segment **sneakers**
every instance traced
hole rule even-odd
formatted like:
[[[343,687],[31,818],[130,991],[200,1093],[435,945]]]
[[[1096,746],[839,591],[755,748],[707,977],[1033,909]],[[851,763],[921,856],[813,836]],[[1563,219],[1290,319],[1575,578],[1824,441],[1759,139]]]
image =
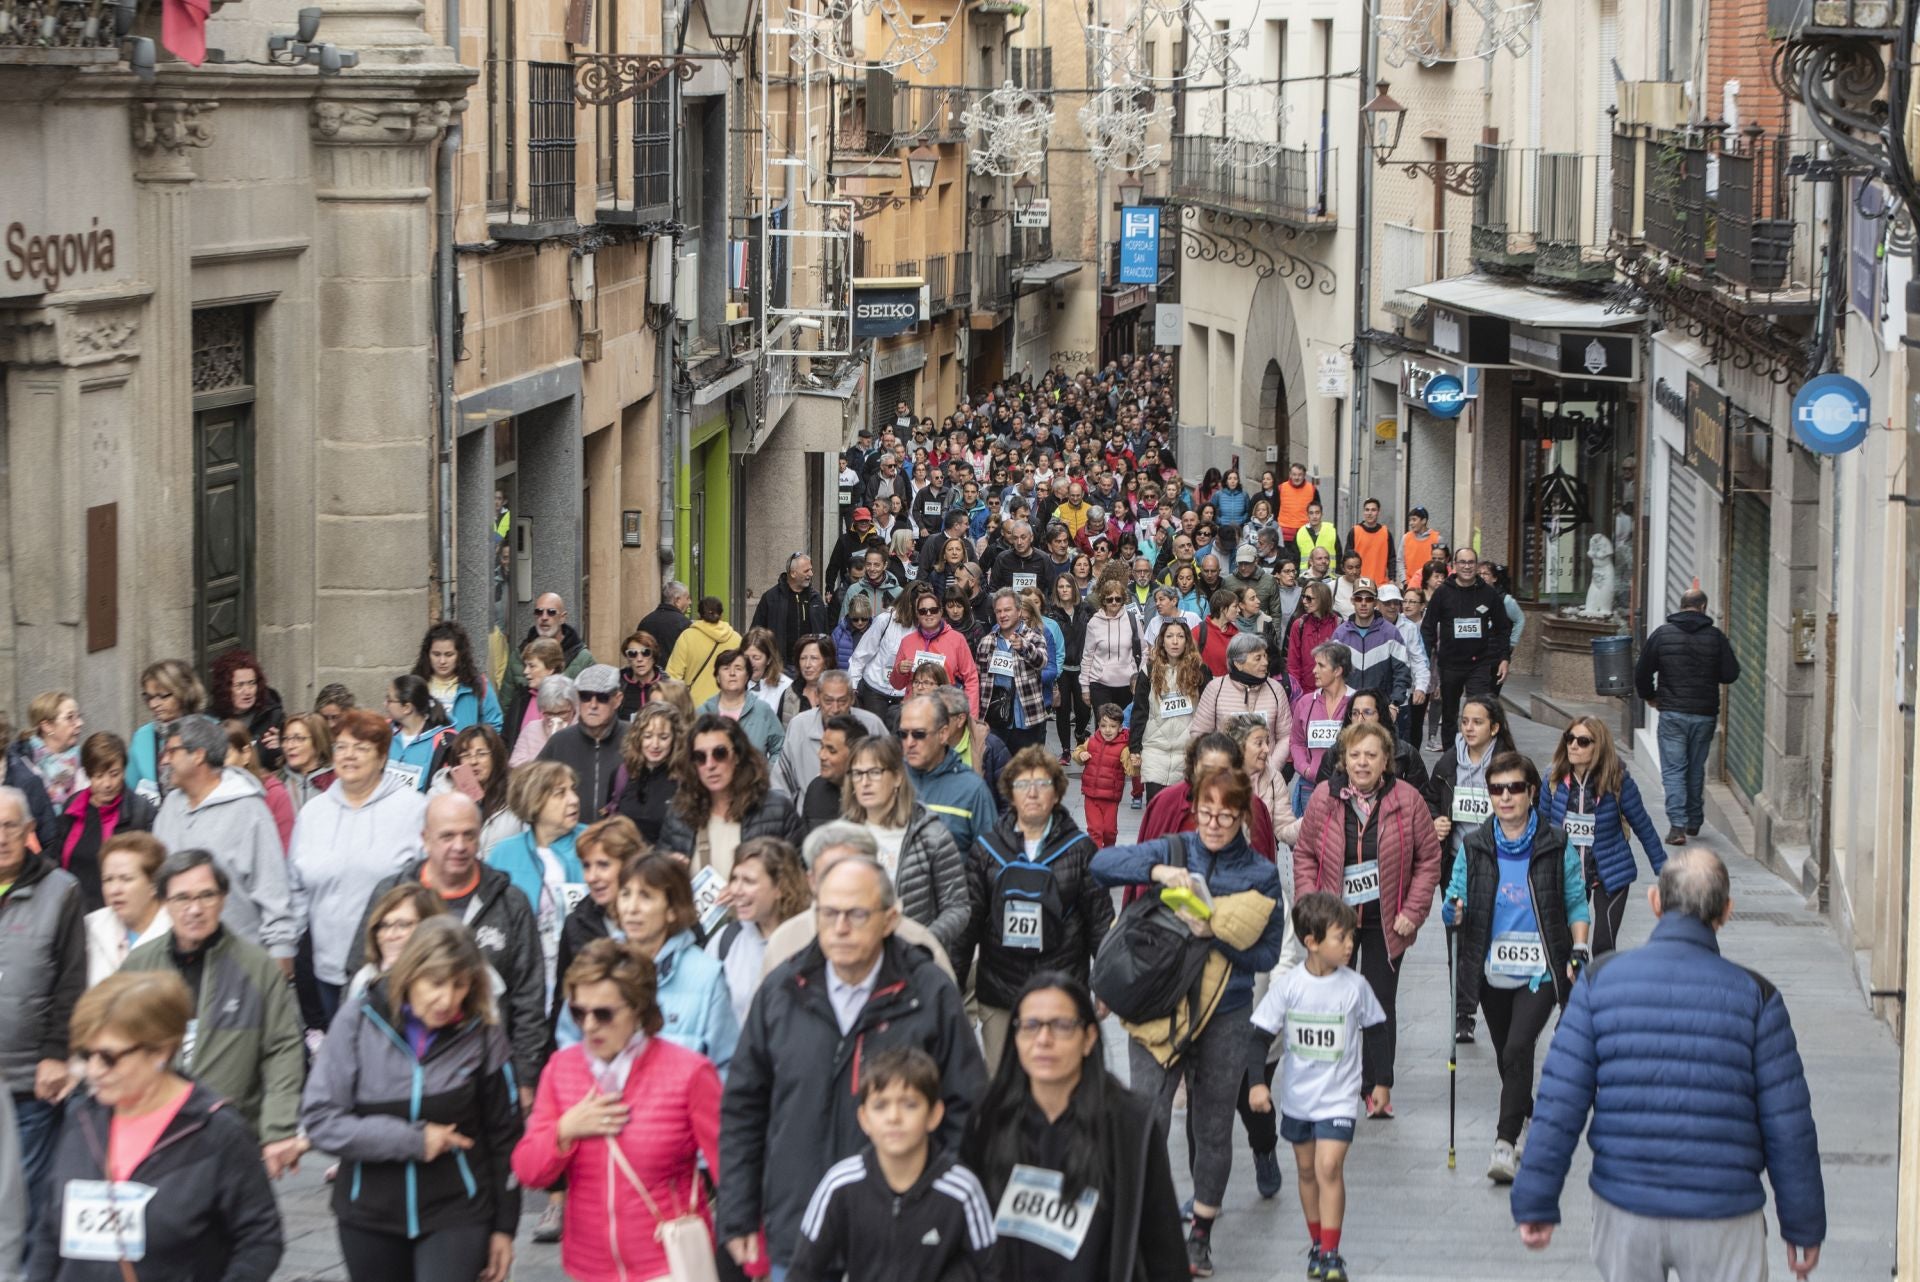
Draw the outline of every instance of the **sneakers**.
[[[1687,833],[1682,827],[1672,827],[1665,836],[1665,844],[1676,846],[1684,846],[1687,841]]]
[[[1310,1282],[1317,1282],[1325,1277],[1325,1256],[1316,1243],[1310,1247],[1306,1275]]]
[[[1512,1184],[1517,1174],[1518,1158],[1513,1145],[1506,1140],[1500,1140],[1495,1143],[1486,1176],[1497,1184]]]
[[[1270,1151],[1266,1153],[1254,1153],[1254,1160],[1257,1190],[1261,1198],[1270,1199],[1276,1196],[1283,1188],[1283,1175],[1277,1156],[1277,1151]]]
[[[1137,810],[1141,810],[1143,806],[1143,797],[1140,795],[1133,795],[1130,800],[1130,809]]]
[[[1475,1018],[1471,1015],[1462,1015],[1456,1017],[1455,1043],[1462,1045],[1471,1045],[1475,1043]]]
[[[1190,1273],[1194,1277],[1211,1277],[1214,1272],[1210,1247],[1210,1238],[1190,1232],[1186,1242]]]
[[[562,1220],[564,1203],[550,1200],[546,1204],[532,1234],[532,1240],[537,1243],[555,1243],[560,1241],[562,1234]]]
[[[1322,1270],[1320,1277],[1325,1282],[1349,1282],[1349,1275],[1342,1257],[1338,1252],[1321,1252],[1320,1257]]]

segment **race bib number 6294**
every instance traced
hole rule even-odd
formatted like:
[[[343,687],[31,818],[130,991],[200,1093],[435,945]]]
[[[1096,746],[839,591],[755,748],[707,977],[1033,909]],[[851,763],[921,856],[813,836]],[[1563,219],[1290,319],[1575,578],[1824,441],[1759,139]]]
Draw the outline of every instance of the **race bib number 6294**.
[[[95,1261],[142,1261],[146,1244],[145,1208],[158,1191],[155,1187],[132,1181],[70,1180],[63,1190],[60,1255],[65,1259]]]

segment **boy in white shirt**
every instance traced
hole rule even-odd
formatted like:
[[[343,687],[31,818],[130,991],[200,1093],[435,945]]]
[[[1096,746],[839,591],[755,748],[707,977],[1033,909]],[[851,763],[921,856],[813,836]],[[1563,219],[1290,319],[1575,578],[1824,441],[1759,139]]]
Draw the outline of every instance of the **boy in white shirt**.
[[[1355,1133],[1361,1086],[1361,1030],[1385,1022],[1386,1016],[1368,983],[1350,968],[1358,917],[1353,908],[1332,893],[1314,892],[1299,897],[1292,911],[1292,926],[1306,950],[1305,964],[1276,979],[1253,1014],[1248,1060],[1254,1074],[1249,1107],[1261,1113],[1273,1109],[1272,1092],[1260,1082],[1271,1037],[1284,1032],[1280,1133],[1295,1153],[1299,1194],[1311,1241],[1307,1277],[1332,1282],[1347,1282],[1348,1274],[1338,1248],[1345,1209],[1344,1160]]]

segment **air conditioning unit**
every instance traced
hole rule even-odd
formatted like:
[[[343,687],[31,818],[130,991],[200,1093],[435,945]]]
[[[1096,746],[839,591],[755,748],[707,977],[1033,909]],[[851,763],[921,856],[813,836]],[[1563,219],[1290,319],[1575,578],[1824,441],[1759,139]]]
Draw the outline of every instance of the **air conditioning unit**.
[[[673,295],[674,308],[676,319],[697,330],[699,326],[699,298],[700,256],[698,250],[691,250],[680,256]]]

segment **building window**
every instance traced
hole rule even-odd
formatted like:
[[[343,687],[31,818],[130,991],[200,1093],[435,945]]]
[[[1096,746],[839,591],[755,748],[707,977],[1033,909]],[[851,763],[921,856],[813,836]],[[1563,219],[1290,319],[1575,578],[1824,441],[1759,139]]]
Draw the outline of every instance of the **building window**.
[[[515,106],[516,102],[515,47],[516,0],[489,0],[486,45],[486,88],[488,103],[488,174],[487,199],[490,204],[506,207],[512,201],[515,187]]]
[[[671,84],[664,79],[634,99],[634,206],[643,211],[658,211],[656,217],[664,219],[670,211]]]
[[[1633,500],[1621,465],[1633,456],[1635,436],[1630,408],[1614,384],[1548,380],[1555,390],[1547,396],[1521,396],[1516,399],[1514,430],[1516,492],[1512,509],[1520,518],[1512,532],[1511,592],[1517,600],[1554,605],[1584,603],[1597,571],[1603,571],[1614,584],[1613,605],[1624,609],[1632,576]]]
[[[618,105],[610,103],[598,107],[596,115],[596,179],[604,196],[611,196],[618,176]],[[604,55],[617,54],[620,48],[619,15],[618,0],[598,0],[596,43],[598,52]]]
[[[572,92],[573,74],[570,63],[529,62],[529,203],[532,220],[537,223],[571,221],[574,216],[575,162],[575,100]]]

